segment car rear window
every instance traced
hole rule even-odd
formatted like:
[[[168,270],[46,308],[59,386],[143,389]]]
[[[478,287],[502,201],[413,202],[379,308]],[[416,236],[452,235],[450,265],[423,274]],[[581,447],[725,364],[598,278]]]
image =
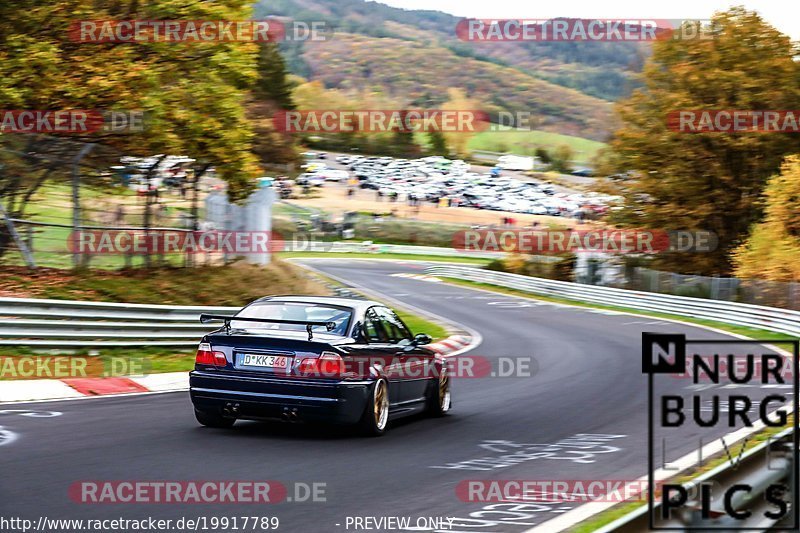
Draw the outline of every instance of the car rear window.
[[[343,336],[347,333],[352,315],[352,309],[342,307],[303,302],[274,302],[257,303],[250,305],[240,311],[236,316],[240,317],[300,321],[312,321],[335,322],[334,330],[328,332],[325,326],[313,326],[313,331]],[[287,331],[305,331],[307,326],[288,324],[274,324],[240,321],[231,321],[231,327],[238,329],[261,329]]]

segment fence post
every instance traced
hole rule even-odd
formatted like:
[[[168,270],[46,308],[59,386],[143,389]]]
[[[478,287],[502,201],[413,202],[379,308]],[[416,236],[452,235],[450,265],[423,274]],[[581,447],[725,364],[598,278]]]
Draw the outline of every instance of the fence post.
[[[151,267],[151,260],[149,243],[151,214],[151,202],[150,197],[151,199],[149,172],[146,179],[147,189],[145,193],[145,208],[143,218],[144,236],[145,238],[146,248],[144,252],[144,259],[145,267],[147,268]]]
[[[80,162],[94,147],[94,143],[89,143],[84,146],[72,161],[72,192],[73,214],[72,220],[73,224],[73,267],[76,268],[80,266],[81,262],[81,254],[78,245],[78,236],[74,233],[80,230],[81,222],[80,195],[80,181],[79,166]]]
[[[200,180],[211,167],[211,163],[206,163],[198,170],[194,170],[193,174],[192,189],[192,197],[190,211],[192,225],[191,229],[195,232],[195,236],[199,229],[199,186]],[[192,254],[188,254],[186,257],[186,262],[188,266],[195,266],[197,262]],[[206,257],[206,264],[207,262],[207,255]]]
[[[0,202],[0,215],[2,215],[10,235],[19,248],[28,267],[31,268],[36,268],[33,256],[23,240],[20,237],[13,222],[7,213],[1,201]]]
[[[717,276],[713,276],[711,280],[710,291],[710,298],[715,300],[719,300],[720,278]]]
[[[231,221],[232,213],[231,215],[232,207],[228,201],[225,206],[225,213],[223,227],[223,232],[229,232],[231,229]],[[226,247],[223,252],[223,264],[227,265],[229,262],[229,255]]]
[[[192,197],[190,210],[191,224],[191,229],[194,234],[194,237],[197,237],[197,233],[199,229],[198,207],[199,182],[201,175],[197,172],[193,172],[192,191]],[[187,253],[186,258],[186,265],[192,267],[196,265],[195,257],[193,257],[191,253]]]
[[[25,228],[26,237],[25,238],[26,244],[30,252],[33,253],[34,251],[33,241],[34,235],[33,228],[29,223]]]

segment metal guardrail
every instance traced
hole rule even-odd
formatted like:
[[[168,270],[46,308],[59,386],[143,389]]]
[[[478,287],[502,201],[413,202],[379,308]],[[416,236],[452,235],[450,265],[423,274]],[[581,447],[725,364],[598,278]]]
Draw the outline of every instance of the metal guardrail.
[[[609,305],[710,320],[783,333],[800,337],[800,312],[756,305],[637,291],[607,287],[586,285],[491,271],[468,267],[452,266],[430,266],[425,272],[431,275],[465,280],[518,290],[528,293],[569,299],[605,305]]]
[[[132,346],[141,345],[186,346],[193,345],[199,335],[209,327],[198,323],[200,313],[221,314],[237,311],[233,307],[174,306],[13,298],[0,298],[0,345],[57,346]],[[610,305],[717,321],[800,336],[800,312],[755,305],[577,284],[452,265],[440,265],[426,268],[428,274],[473,281],[540,295],[553,296],[606,305]],[[448,257],[464,257],[461,251],[445,248],[339,242],[326,243],[326,252],[351,252],[398,253],[420,255],[440,255]],[[496,257],[504,254],[470,253],[474,257]]]
[[[155,305],[0,297],[0,346],[59,347],[118,347],[161,346],[192,347],[205,332],[212,331],[217,327],[199,323],[200,314],[230,314],[238,311],[239,307]],[[463,257],[464,253],[450,248],[422,247],[406,245],[389,245],[358,242],[313,243],[323,247],[319,251],[349,253],[358,252],[421,255],[439,255],[447,257]],[[475,252],[472,257],[501,257],[505,254]]]
[[[200,313],[227,314],[239,311],[238,307],[153,305],[16,298],[0,298],[0,346],[72,347],[171,346],[194,346],[203,334],[217,327],[198,323]]]

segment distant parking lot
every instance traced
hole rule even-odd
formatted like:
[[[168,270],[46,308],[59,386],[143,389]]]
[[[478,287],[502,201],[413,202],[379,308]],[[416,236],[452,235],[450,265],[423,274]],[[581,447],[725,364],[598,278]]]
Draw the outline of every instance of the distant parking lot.
[[[351,198],[364,199],[364,192],[372,194],[371,200],[411,206],[461,207],[526,215],[546,215],[556,217],[587,219],[596,218],[617,206],[618,198],[596,193],[584,193],[549,184],[513,171],[503,171],[494,176],[489,168],[471,165],[465,162],[438,157],[415,159],[307,152],[306,172],[298,176],[297,183],[309,187],[331,187],[340,182],[342,188],[349,188]]]

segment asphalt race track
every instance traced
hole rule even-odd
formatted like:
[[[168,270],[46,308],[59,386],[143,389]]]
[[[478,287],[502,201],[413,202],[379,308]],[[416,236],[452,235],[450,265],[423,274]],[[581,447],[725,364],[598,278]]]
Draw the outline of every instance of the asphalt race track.
[[[187,392],[0,406],[0,430],[13,431],[17,439],[0,447],[0,505],[3,515],[27,518],[102,518],[278,516],[281,532],[353,531],[352,517],[410,517],[414,526],[418,517],[455,517],[450,529],[420,528],[415,531],[518,532],[542,523],[577,505],[573,503],[468,503],[460,500],[455,491],[459,481],[481,479],[578,480],[601,479],[635,479],[646,474],[647,452],[646,378],[641,372],[641,331],[684,333],[691,339],[713,339],[721,336],[708,330],[632,316],[532,302],[395,274],[420,274],[422,264],[327,259],[310,262],[315,268],[447,318],[480,332],[484,342],[468,355],[531,361],[532,375],[454,380],[452,415],[440,420],[422,418],[397,422],[382,439],[360,438],[345,430],[278,423],[238,422],[232,431],[201,428],[194,420]],[[276,480],[288,487],[292,498],[296,483],[324,483],[326,501],[284,502],[271,505],[81,504],[68,498],[69,485],[84,480]],[[551,454],[492,469],[476,459],[501,457],[532,444],[550,445]],[[697,434],[688,431],[669,449],[669,461],[698,448]],[[607,435],[603,444],[580,445],[580,434]],[[57,416],[22,416],[29,413],[3,409],[62,413]],[[675,379],[674,388],[684,388],[692,381]]]

